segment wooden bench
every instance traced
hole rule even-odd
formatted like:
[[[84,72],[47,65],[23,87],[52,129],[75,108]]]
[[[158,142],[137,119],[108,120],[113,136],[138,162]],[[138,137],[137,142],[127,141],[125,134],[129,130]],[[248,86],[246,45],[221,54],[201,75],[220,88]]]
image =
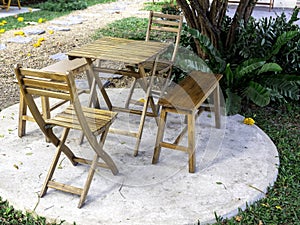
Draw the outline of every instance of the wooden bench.
[[[198,71],[193,71],[176,86],[168,91],[166,95],[159,99],[158,103],[161,107],[161,111],[155,147],[152,162],[154,164],[158,162],[161,150],[162,147],[180,151],[187,152],[189,157],[189,172],[191,173],[195,172],[195,164],[196,160],[195,151],[195,121],[197,117],[203,110],[202,104],[206,101],[210,94],[214,94],[214,110],[216,127],[220,128],[221,124],[220,117],[220,104],[219,81],[223,75],[217,74],[211,74]],[[187,122],[186,126],[178,136],[173,143],[166,142],[163,140],[166,121],[168,113],[184,114],[187,118]],[[188,136],[188,147],[180,145],[179,144],[187,130]]]
[[[42,68],[41,71],[47,71],[61,73],[66,73],[67,71],[71,71],[76,72],[76,68],[82,67],[82,66],[86,64],[86,59],[82,59],[78,58],[80,59],[68,60],[69,59],[62,60],[46,67]],[[27,105],[20,91],[19,115],[18,120],[18,135],[19,137],[23,137],[26,133],[26,121],[36,122],[32,116],[27,115]],[[45,119],[50,118],[50,112],[69,101],[64,100],[52,105],[50,105],[49,98],[43,97],[42,95],[41,100],[41,104],[42,108],[43,116]]]

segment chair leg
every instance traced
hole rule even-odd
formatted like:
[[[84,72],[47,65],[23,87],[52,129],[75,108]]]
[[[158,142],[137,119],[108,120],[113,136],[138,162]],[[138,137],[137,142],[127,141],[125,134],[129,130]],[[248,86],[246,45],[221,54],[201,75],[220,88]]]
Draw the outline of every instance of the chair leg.
[[[220,96],[219,85],[217,85],[215,89],[213,94],[214,96],[214,108],[215,118],[215,122],[216,128],[221,128],[221,121],[220,104]]]
[[[137,78],[136,80],[135,78],[130,88],[128,96],[125,103],[125,108],[129,108],[129,105],[132,98],[133,92],[137,82]]]
[[[189,171],[190,173],[194,173],[195,171],[196,158],[195,149],[195,118],[194,114],[189,114],[188,117],[188,145],[189,167]]]
[[[78,208],[81,208],[84,203],[88,192],[94,175],[97,165],[98,161],[100,157],[103,158],[97,151],[94,152],[96,153],[90,167],[89,171],[88,176],[81,194],[80,199],[78,206]],[[108,132],[109,129],[106,129],[102,134],[99,141],[99,145],[98,147],[100,151],[102,151]],[[108,164],[107,164],[112,171],[114,175],[118,173],[118,171],[116,171]],[[104,158],[105,160],[105,157]]]
[[[49,182],[52,178],[56,167],[62,151],[62,145],[63,147],[66,140],[70,129],[69,128],[65,128],[63,132],[61,140],[59,144],[56,149],[56,153],[53,160],[51,165],[44,183],[41,192],[40,197],[43,197],[46,193],[48,188],[48,184]]]
[[[18,8],[21,9],[21,7],[20,0],[17,1],[18,5]]]
[[[5,7],[7,7],[6,10],[7,12],[9,9],[11,4],[11,0],[8,0],[7,6]]]
[[[90,167],[87,179],[83,189],[82,193],[80,197],[80,202],[79,200],[78,208],[81,208],[84,203],[88,192],[95,172],[96,167],[97,167],[96,165],[99,159],[99,156],[96,154],[94,157],[94,158]]]
[[[26,131],[26,120],[23,119],[23,115],[24,117],[27,113],[27,105],[23,96],[21,92],[20,93],[20,97],[19,110],[18,127],[18,135],[19,137],[23,137],[25,135]]]
[[[163,140],[164,133],[166,122],[167,117],[167,113],[165,109],[163,108],[162,108],[159,122],[157,134],[155,146],[154,151],[152,162],[152,164],[156,164],[158,162],[161,150],[161,148],[160,144]]]

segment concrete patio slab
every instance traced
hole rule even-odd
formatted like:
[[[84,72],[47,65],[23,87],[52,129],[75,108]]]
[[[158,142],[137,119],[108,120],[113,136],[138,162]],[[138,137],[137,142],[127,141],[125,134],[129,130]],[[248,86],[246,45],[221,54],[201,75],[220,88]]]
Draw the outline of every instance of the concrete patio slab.
[[[34,123],[28,122],[27,135],[22,138],[17,137],[18,105],[14,105],[0,112],[0,192],[2,197],[7,200],[17,209],[32,211],[53,221],[65,220],[67,225],[75,222],[79,225],[114,224],[171,224],[176,225],[214,222],[215,213],[220,216],[229,217],[237,213],[238,208],[245,208],[246,203],[251,203],[264,196],[268,187],[273,184],[277,176],[279,162],[277,150],[270,138],[258,127],[242,124],[243,117],[239,115],[223,117],[223,126],[221,130],[214,127],[213,116],[210,112],[205,112],[198,118],[196,135],[197,139],[196,153],[197,157],[196,170],[194,174],[188,173],[187,154],[162,148],[160,161],[154,166],[151,162],[157,128],[153,118],[147,118],[145,125],[140,151],[138,157],[133,157],[134,140],[127,137],[109,133],[104,147],[116,163],[120,172],[117,176],[113,176],[110,171],[103,169],[98,169],[93,180],[85,205],[80,209],[76,208],[80,197],[50,189],[42,199],[38,196],[54,153],[54,146],[46,142],[42,134]],[[62,157],[54,176],[57,181],[62,181],[81,187],[87,176],[88,167],[80,165],[73,168],[66,158]],[[78,145],[79,132],[72,132],[67,144],[80,156],[93,157],[92,152],[88,148],[88,144]],[[120,113],[118,119],[113,126],[130,130],[134,130],[138,120],[136,116]],[[170,121],[167,125],[168,130],[166,138],[171,139],[182,126],[185,118],[170,116]],[[108,89],[108,93],[116,104],[123,104],[121,96],[126,95],[127,89]]]

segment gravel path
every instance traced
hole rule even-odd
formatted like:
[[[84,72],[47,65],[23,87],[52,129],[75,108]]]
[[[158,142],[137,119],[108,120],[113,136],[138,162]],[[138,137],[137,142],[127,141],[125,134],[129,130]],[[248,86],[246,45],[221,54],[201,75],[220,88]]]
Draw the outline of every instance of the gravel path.
[[[27,44],[7,43],[6,41],[10,38],[14,37],[14,30],[8,31],[1,35],[0,36],[0,43],[4,43],[6,45],[6,49],[0,51],[0,111],[5,108],[19,101],[19,93],[17,84],[13,83],[15,79],[14,75],[13,68],[16,63],[20,63],[25,67],[35,68],[39,69],[56,62],[50,58],[50,56],[59,53],[64,53],[69,51],[72,49],[88,43],[92,41],[91,37],[97,29],[104,27],[108,24],[116,20],[132,16],[139,17],[148,17],[148,11],[142,11],[143,4],[147,0],[118,0],[117,2],[92,6],[84,10],[75,11],[68,15],[55,19],[62,21],[68,17],[73,16],[79,16],[84,19],[83,23],[69,26],[70,31],[56,31],[51,35],[48,31],[48,27],[53,25],[50,21],[32,26],[36,29],[44,29],[46,33],[39,35],[32,35],[33,38],[31,42]],[[36,48],[32,45],[41,37],[45,37],[45,40],[40,47]],[[24,30],[31,27],[27,27],[22,29]]]

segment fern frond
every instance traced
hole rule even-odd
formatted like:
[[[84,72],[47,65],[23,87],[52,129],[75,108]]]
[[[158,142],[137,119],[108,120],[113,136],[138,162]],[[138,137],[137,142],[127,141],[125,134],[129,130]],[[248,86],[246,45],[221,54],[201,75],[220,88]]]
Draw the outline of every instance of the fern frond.
[[[267,72],[278,72],[282,71],[282,68],[276,63],[267,63],[266,64],[265,63],[259,71],[258,70],[258,74],[259,74]]]
[[[249,82],[249,86],[245,89],[244,94],[245,96],[257,105],[261,107],[268,105],[270,102],[270,92],[269,90],[258,83],[251,81]]]

